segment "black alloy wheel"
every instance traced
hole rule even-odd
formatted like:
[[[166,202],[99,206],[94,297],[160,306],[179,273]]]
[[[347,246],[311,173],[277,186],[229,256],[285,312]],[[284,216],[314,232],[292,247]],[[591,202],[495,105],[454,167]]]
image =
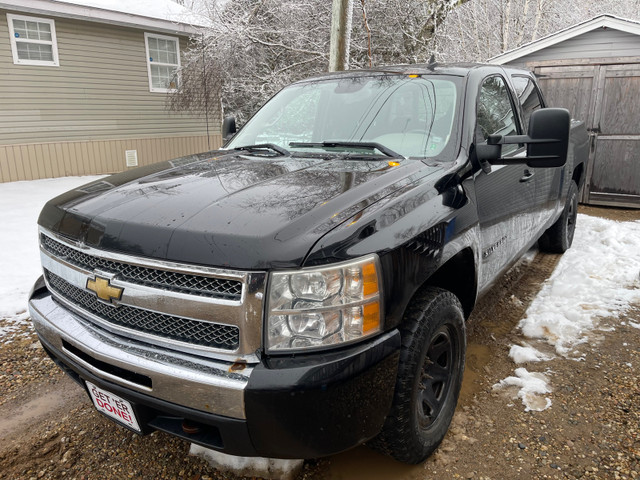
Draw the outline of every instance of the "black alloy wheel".
[[[420,396],[417,406],[418,420],[422,429],[427,429],[432,425],[440,413],[448,396],[453,380],[452,370],[454,366],[454,351],[455,347],[448,326],[443,326],[433,335],[424,360],[419,387]]]
[[[452,292],[436,287],[424,287],[409,304],[400,328],[402,344],[393,403],[380,434],[370,442],[371,446],[399,461],[412,464],[423,462],[438,446],[446,434],[454,413],[462,382],[465,361],[466,345],[465,317],[459,300]]]
[[[539,249],[544,252],[553,253],[563,253],[571,247],[573,241],[576,225],[578,201],[578,188],[576,182],[571,180],[569,186],[567,197],[562,213],[555,223],[544,232],[538,241]]]

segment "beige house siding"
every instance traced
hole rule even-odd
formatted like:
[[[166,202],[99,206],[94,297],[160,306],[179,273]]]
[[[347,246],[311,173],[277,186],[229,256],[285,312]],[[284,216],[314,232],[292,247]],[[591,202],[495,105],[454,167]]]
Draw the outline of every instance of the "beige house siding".
[[[129,150],[136,150],[139,166],[147,165],[152,163],[219,148],[221,144],[221,135],[210,137],[210,149],[205,136],[152,137],[133,139],[41,143],[32,144],[0,145],[0,182],[4,182],[55,177],[114,173],[126,169],[125,152]]]
[[[55,21],[60,66],[14,65],[12,55],[6,14],[13,12],[0,9],[0,143],[0,182],[56,176],[115,172],[126,169],[125,150],[136,149],[140,165],[207,150],[205,116],[173,113],[166,110],[167,94],[150,92],[146,59],[144,30],[40,15]],[[209,117],[210,146],[216,148],[221,144],[220,129],[220,113]],[[179,41],[182,51],[187,47],[188,38],[180,36]]]

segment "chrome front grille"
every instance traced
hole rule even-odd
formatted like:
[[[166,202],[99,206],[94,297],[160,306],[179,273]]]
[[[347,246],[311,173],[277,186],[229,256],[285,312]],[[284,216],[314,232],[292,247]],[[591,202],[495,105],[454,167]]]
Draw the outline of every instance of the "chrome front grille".
[[[123,327],[173,340],[198,345],[230,350],[237,350],[239,342],[239,331],[238,327],[182,318],[158,313],[122,305],[116,308],[101,302],[92,294],[76,287],[53,273],[45,270],[45,275],[49,285],[57,293],[70,302],[110,323]]]
[[[183,352],[231,361],[255,362],[261,345],[263,318],[263,307],[266,272],[249,272],[165,261],[97,249],[40,229],[40,252],[46,283],[54,299],[63,307],[85,319],[88,327],[117,334],[127,338]],[[120,293],[110,298],[102,288]]]
[[[42,233],[41,238],[41,244],[43,248],[54,256],[75,266],[88,270],[98,269],[117,274],[124,280],[135,283],[177,292],[236,301],[241,300],[242,290],[242,283],[238,281],[175,272],[124,263],[90,255],[67,246]]]

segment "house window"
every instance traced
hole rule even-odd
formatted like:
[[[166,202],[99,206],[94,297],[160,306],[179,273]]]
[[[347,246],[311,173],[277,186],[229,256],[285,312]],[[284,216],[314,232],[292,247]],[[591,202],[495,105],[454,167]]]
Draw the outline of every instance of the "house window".
[[[54,20],[27,16],[7,14],[12,53],[14,64],[29,65],[36,65],[59,66]]]
[[[145,33],[145,38],[150,91],[153,92],[170,92],[176,90],[178,86],[178,70],[180,66],[179,43],[178,38],[168,36]]]

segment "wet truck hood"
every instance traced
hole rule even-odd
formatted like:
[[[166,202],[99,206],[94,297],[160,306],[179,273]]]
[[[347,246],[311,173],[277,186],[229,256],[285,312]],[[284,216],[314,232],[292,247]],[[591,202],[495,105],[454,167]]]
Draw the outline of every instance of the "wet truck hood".
[[[316,158],[264,157],[234,153],[217,152],[165,162],[110,176],[66,193],[48,202],[40,215],[39,224],[47,229],[97,248],[165,260],[239,269],[268,269],[300,266],[309,250],[322,236],[367,207],[416,179],[439,170],[416,160],[401,161],[399,166],[390,166],[388,160],[356,160]]]

